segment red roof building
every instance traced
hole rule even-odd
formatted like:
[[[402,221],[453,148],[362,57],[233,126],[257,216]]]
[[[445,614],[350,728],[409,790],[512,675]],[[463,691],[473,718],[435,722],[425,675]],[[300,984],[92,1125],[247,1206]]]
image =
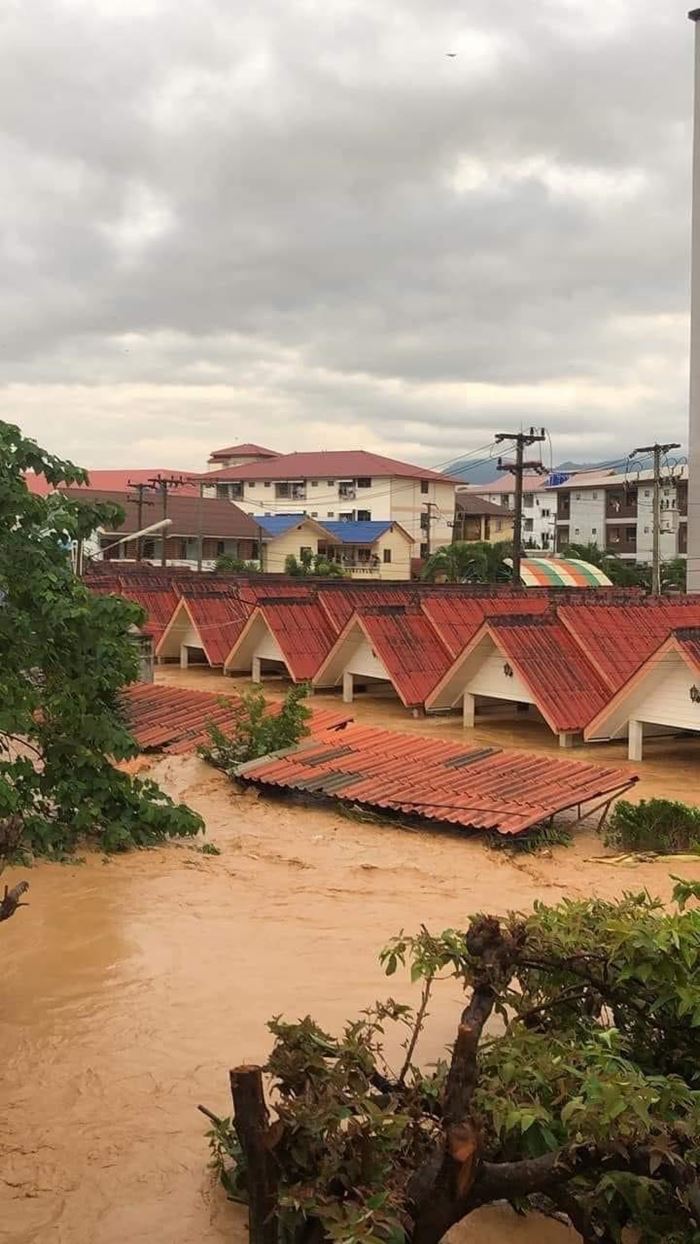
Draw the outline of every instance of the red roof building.
[[[333,687],[342,684],[344,701],[352,702],[355,680],[365,683],[390,682],[404,705],[409,708],[419,708],[450,664],[450,654],[430,621],[420,608],[393,604],[369,608],[358,609],[342,631],[313,680],[315,686]]]
[[[266,671],[286,672],[294,682],[311,681],[336,639],[335,632],[325,611],[317,600],[303,596],[295,597],[269,595],[253,612],[235,643],[231,646],[225,662],[225,673],[248,673],[254,682],[260,682]]]
[[[563,605],[557,609],[558,616],[610,689],[616,692],[658,648],[674,629],[700,626],[700,597],[689,596],[678,599],[644,599],[634,602],[607,605],[603,603]]]
[[[205,659],[211,667],[223,667],[227,656],[243,629],[251,613],[251,608],[235,592],[213,589],[208,593],[185,594],[181,597],[156,647],[156,656],[162,660],[179,660],[181,668],[187,668],[191,661]]]
[[[184,472],[168,469],[127,468],[123,469],[95,469],[89,471],[89,481],[87,485],[71,485],[71,491],[75,488],[123,494],[128,492],[132,484],[146,483],[155,478],[182,478],[184,482],[177,489],[178,495],[194,497],[199,495],[198,475],[193,476],[191,472]],[[42,476],[30,472],[24,477],[29,491],[36,495],[46,495],[57,490],[56,486],[51,484]],[[60,490],[66,490],[63,485],[59,485]]]
[[[206,478],[208,482],[244,480],[269,480],[276,481],[335,478],[348,479],[369,477],[384,478],[398,477],[431,480],[443,483],[450,481],[450,477],[426,467],[412,465],[364,450],[326,450],[275,455],[271,458],[211,472]]]
[[[479,632],[451,666],[426,702],[428,710],[451,708],[462,701],[466,725],[473,726],[477,704],[500,701],[535,706],[554,733],[558,734],[562,746],[568,746],[609,699],[609,689],[565,627],[552,614],[542,617],[516,616],[486,620]]]
[[[458,595],[454,593],[433,593],[420,597],[422,608],[436,629],[452,657],[458,656],[477,633],[487,617],[510,616],[514,613],[524,615],[542,615],[550,609],[550,601],[546,593],[495,588],[491,594]]]
[[[252,443],[244,443],[213,451],[207,461],[212,468],[221,468],[271,459],[278,456],[276,452]]]

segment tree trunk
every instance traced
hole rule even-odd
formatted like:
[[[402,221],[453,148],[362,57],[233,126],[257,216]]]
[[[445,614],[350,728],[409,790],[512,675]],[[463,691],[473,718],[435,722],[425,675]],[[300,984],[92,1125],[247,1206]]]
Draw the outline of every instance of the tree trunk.
[[[246,1160],[249,1210],[249,1244],[278,1244],[277,1196],[277,1174],[271,1151],[268,1115],[264,1097],[261,1068],[257,1066],[241,1066],[230,1071],[230,1081],[234,1110],[235,1128]]]

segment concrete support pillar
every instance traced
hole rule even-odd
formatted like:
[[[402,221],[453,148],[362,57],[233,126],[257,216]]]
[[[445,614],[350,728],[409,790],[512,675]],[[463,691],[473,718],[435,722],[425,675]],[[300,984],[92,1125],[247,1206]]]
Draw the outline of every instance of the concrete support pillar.
[[[180,648],[180,669],[187,669],[189,661],[189,655],[187,646],[183,644]]]
[[[628,733],[628,758],[632,761],[642,761],[643,757],[643,723],[635,719],[629,720]]]
[[[559,732],[559,744],[560,748],[572,748],[575,744],[577,740],[577,734],[574,732]]]
[[[251,675],[253,683],[260,684],[262,680],[261,673],[261,661],[260,657],[255,656],[252,660]]]
[[[463,724],[464,728],[473,728],[475,724],[475,696],[469,692],[465,691],[463,695]]]
[[[354,678],[352,673],[348,672],[344,672],[343,677],[343,703],[353,703],[354,687]]]

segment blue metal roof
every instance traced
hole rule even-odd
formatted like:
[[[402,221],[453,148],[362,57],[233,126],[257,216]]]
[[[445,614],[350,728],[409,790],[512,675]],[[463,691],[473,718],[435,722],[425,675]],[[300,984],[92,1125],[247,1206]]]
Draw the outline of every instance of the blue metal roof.
[[[331,521],[319,519],[320,524],[335,537],[344,543],[355,544],[372,544],[393,525],[390,520],[380,521]]]
[[[303,513],[291,513],[285,514],[254,516],[254,521],[262,528],[264,532],[273,537],[283,534],[303,521],[308,516]]]

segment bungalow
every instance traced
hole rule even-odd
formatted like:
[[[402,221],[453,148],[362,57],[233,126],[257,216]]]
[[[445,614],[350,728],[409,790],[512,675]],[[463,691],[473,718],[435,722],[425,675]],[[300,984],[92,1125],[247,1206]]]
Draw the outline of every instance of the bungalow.
[[[462,702],[464,727],[474,727],[477,707],[504,701],[516,707],[533,705],[559,739],[560,747],[570,747],[610,697],[605,683],[565,628],[551,615],[541,617],[515,616],[488,619],[462,653],[456,658],[427,699],[425,708],[430,711],[452,708]]]
[[[319,520],[300,511],[286,514],[263,515],[256,518],[264,543],[263,568],[268,572],[283,573],[287,558],[291,555],[298,559],[306,552],[313,556],[320,555],[339,564],[349,577],[397,580],[409,580],[412,538],[402,525],[390,520],[368,521],[339,521]]]
[[[323,607],[316,598],[303,595],[295,598],[288,595],[274,596],[270,594],[254,610],[228,653],[224,665],[224,674],[247,673],[255,683],[261,683],[264,672],[286,674],[295,682],[311,681],[333,645],[337,634]]]
[[[344,702],[349,703],[353,700],[356,679],[365,684],[390,683],[406,708],[421,709],[424,701],[450,664],[450,654],[426,615],[418,606],[390,605],[359,609],[346,625],[312,679],[314,687],[332,687],[342,684]]]
[[[645,735],[656,735],[687,731],[700,734],[700,627],[675,630],[603,707],[586,727],[585,738],[589,741],[627,737],[629,760],[642,761]]]
[[[181,668],[187,668],[191,661],[208,663],[211,667],[222,667],[231,648],[243,629],[253,609],[235,592],[213,588],[206,592],[199,590],[193,595],[182,594],[156,646],[155,654],[159,661],[179,660]]]

